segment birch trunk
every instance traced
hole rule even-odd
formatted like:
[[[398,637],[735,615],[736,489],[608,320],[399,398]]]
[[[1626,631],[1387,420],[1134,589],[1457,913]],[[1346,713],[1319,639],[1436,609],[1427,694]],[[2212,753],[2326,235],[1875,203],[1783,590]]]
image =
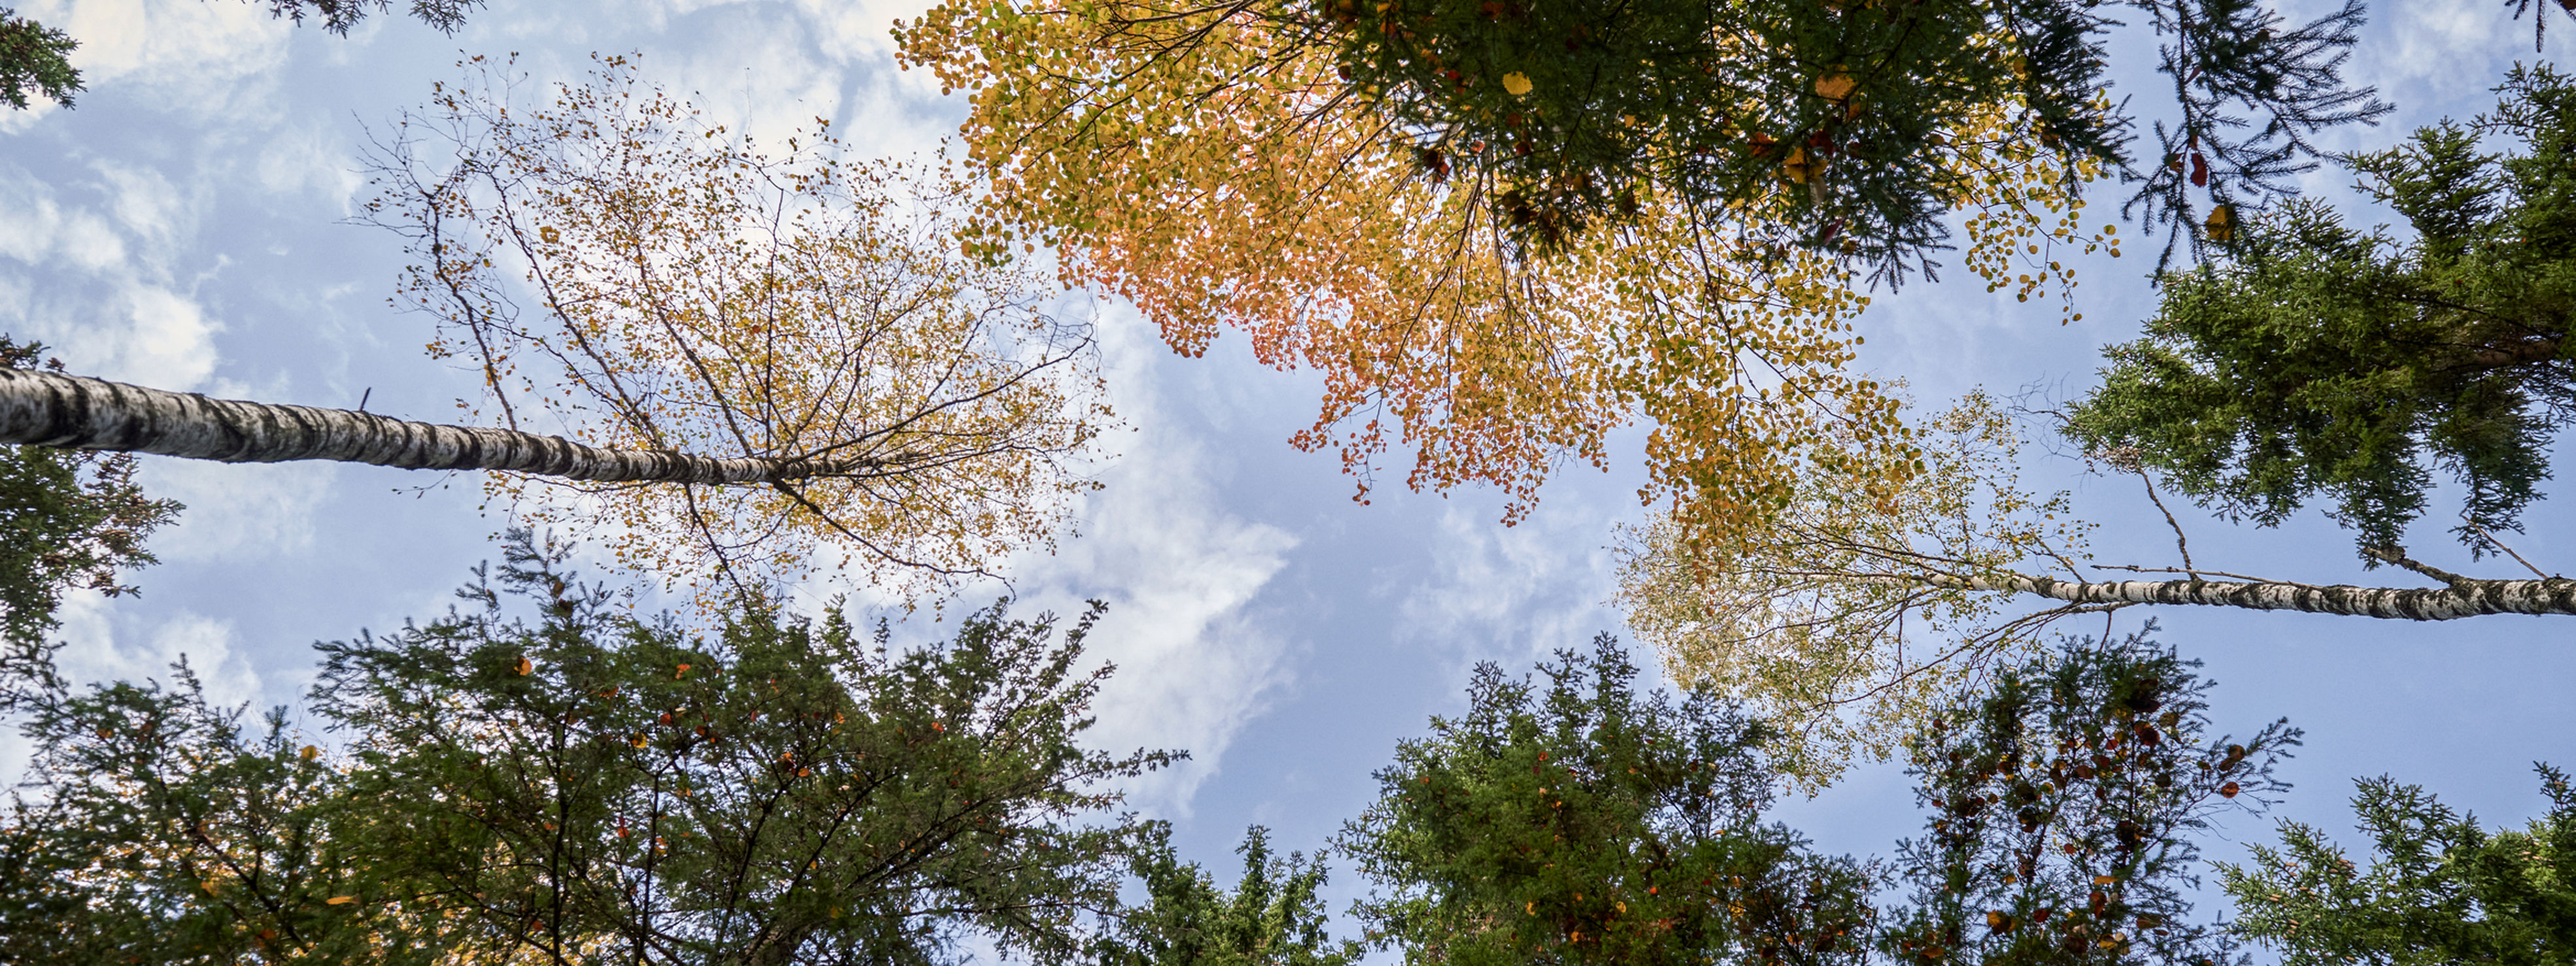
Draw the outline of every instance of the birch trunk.
[[[78,449],[132,452],[228,462],[341,461],[408,469],[502,471],[590,482],[659,482],[710,485],[759,484],[885,470],[879,461],[708,457],[668,451],[602,449],[534,433],[408,421],[356,411],[214,399],[91,378],[22,370],[0,370],[0,442]]]
[[[2576,615],[2576,580],[2562,578],[2511,580],[2460,578],[2444,588],[2378,588],[2343,585],[2325,586],[2278,582],[2178,580],[2087,583],[2015,574],[1969,578],[1947,575],[1874,578],[1883,582],[1921,584],[1957,589],[2027,593],[2080,604],[2186,604],[2432,621],[2496,614]]]

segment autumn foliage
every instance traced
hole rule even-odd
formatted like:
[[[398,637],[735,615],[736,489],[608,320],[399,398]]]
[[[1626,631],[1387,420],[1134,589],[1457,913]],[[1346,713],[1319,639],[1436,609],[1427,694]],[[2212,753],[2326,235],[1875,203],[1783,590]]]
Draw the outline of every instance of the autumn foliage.
[[[430,351],[480,374],[486,392],[465,406],[475,419],[616,448],[778,458],[822,471],[757,487],[589,485],[531,477],[496,478],[490,487],[525,519],[603,538],[625,563],[671,582],[762,592],[821,567],[842,567],[902,598],[1052,539],[1069,495],[1088,486],[1082,458],[1111,417],[1090,371],[1089,332],[1043,312],[1044,287],[1008,261],[965,258],[937,207],[938,180],[887,164],[845,160],[823,123],[786,141],[783,153],[700,117],[690,104],[640,81],[626,58],[606,57],[583,82],[558,86],[532,106],[511,66],[475,59],[464,84],[438,86],[425,115],[408,118],[377,158],[369,219],[404,233],[415,258],[400,298],[441,320]]]
[[[1293,438],[1301,449],[1335,451],[1366,495],[1383,460],[1410,460],[1403,482],[1419,490],[1490,484],[1513,498],[1506,519],[1519,519],[1548,475],[1569,461],[1606,466],[1612,432],[1648,421],[1646,499],[1684,503],[1701,526],[1724,532],[1757,525],[1789,495],[1796,468],[1830,426],[1854,440],[1840,469],[1862,478],[1901,479],[1912,471],[1913,449],[1884,384],[1854,370],[1858,341],[1849,326],[1870,301],[1831,253],[1765,242],[1762,227],[1811,189],[1786,167],[1756,196],[1724,202],[1644,185],[1627,194],[1633,214],[1541,247],[1527,242],[1542,188],[1478,160],[1510,148],[1481,140],[1432,151],[1401,135],[1402,122],[1342,75],[1333,43],[1281,3],[1176,10],[1125,1],[1045,7],[950,3],[897,30],[906,58],[972,98],[963,146],[991,187],[976,239],[993,252],[1053,244],[1066,280],[1133,300],[1181,353],[1203,354],[1221,331],[1241,331],[1262,364],[1319,372],[1325,385],[1314,422]],[[1948,137],[1947,183],[1962,206],[1987,219],[1970,260],[1999,280],[2023,263],[2022,295],[2066,277],[2052,258],[2067,245],[2099,244],[2072,224],[2074,173],[2041,162],[2001,104]]]

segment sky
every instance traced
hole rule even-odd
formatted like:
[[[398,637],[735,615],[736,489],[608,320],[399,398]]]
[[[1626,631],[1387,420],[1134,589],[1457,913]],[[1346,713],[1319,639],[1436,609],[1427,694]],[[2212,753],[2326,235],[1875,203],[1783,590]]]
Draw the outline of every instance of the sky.
[[[915,3],[494,0],[451,37],[401,17],[375,17],[342,39],[236,0],[25,0],[17,12],[71,32],[89,88],[76,107],[0,113],[0,331],[49,343],[74,372],[175,390],[446,420],[474,384],[422,352],[432,321],[389,304],[402,258],[397,236],[347,221],[366,193],[360,160],[372,137],[472,55],[514,53],[539,80],[572,76],[593,52],[640,54],[642,73],[755,135],[825,116],[855,149],[894,158],[935,150],[964,112],[924,74],[897,70],[886,29]],[[1468,669],[1486,659],[1514,668],[1621,627],[1610,547],[1619,524],[1639,522],[1640,435],[1624,433],[1610,472],[1568,468],[1524,523],[1504,528],[1495,494],[1382,491],[1360,506],[1333,455],[1297,453],[1285,440],[1312,420],[1318,380],[1257,366],[1239,338],[1221,338],[1203,359],[1173,355],[1130,307],[1101,301],[1093,311],[1111,394],[1130,425],[1057,552],[1010,561],[1011,584],[966,589],[970,602],[1016,592],[1022,614],[1109,602],[1093,651],[1121,668],[1099,705],[1101,745],[1189,749],[1191,761],[1135,785],[1130,803],[1174,824],[1185,855],[1223,869],[1246,824],[1269,825],[1280,848],[1313,850],[1374,796],[1373,772],[1433,715],[1461,711]],[[135,575],[141,597],[68,601],[62,667],[80,681],[157,676],[184,654],[220,701],[292,704],[311,680],[313,644],[440,613],[507,519],[483,507],[475,478],[326,464],[226,465],[146,457],[145,486],[190,508],[151,544],[163,563]],[[2491,822],[2523,823],[2541,808],[2532,761],[2576,765],[2576,630],[2568,618],[2492,617],[2430,625],[2320,616],[2172,608],[2120,615],[2121,634],[2152,615],[2163,639],[2206,664],[2220,726],[2242,732],[2287,715],[2308,741],[2283,774],[2298,787],[2275,813],[2352,837],[2345,803],[2356,775],[2416,781]],[[2152,307],[2144,245],[2080,265],[2079,323],[1957,277],[1877,298],[1860,364],[1934,402],[1977,387],[2065,400],[2089,387],[2102,345],[2131,338]],[[2510,62],[2567,57],[2576,27],[2561,20],[2543,55],[2495,2],[2378,4],[2347,69],[2398,107],[2382,126],[2332,132],[2330,149],[2376,148],[2418,124],[2477,113]],[[2178,507],[2200,565],[2322,583],[2408,581],[2357,565],[2348,534],[2312,511],[2276,530],[2236,527]],[[1881,764],[1776,811],[1832,852],[1881,853],[1919,824],[1903,773]],[[2170,564],[2170,536],[2131,478],[2088,476],[2077,459],[2039,457],[2027,479],[2073,492],[2084,515],[2105,523],[2099,559]],[[2515,548],[2547,570],[2576,570],[2576,498],[2533,511]],[[2471,564],[2434,522],[2409,543],[2431,564],[2504,577],[2492,563]],[[2227,820],[2208,849],[2223,860],[2267,836],[2269,818]],[[2310,193],[2352,203],[2349,176],[2325,170],[2307,180]],[[897,624],[899,640],[934,642],[941,631],[926,614]],[[2128,71],[2122,88],[2152,103],[2155,77]],[[0,770],[16,773],[26,749],[0,736]]]

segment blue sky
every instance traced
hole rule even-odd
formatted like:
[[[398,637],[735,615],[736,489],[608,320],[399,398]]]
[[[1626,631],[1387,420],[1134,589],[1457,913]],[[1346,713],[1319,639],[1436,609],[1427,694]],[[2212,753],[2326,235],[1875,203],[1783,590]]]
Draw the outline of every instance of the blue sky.
[[[459,56],[515,52],[540,79],[569,76],[594,52],[641,52],[643,73],[756,134],[824,115],[854,148],[898,157],[932,149],[963,113],[928,77],[895,71],[885,28],[915,7],[876,3],[496,0],[451,38],[399,17],[372,20],[344,39],[270,20],[263,7],[229,0],[37,0],[18,12],[72,32],[90,85],[77,107],[0,114],[0,330],[49,342],[75,371],[172,389],[325,406],[444,420],[473,385],[422,354],[430,320],[388,307],[401,255],[392,234],[343,222],[365,193],[358,167],[368,132],[457,76]],[[1123,669],[1100,708],[1103,744],[1189,748],[1194,761],[1135,788],[1138,808],[1174,820],[1190,855],[1220,866],[1248,822],[1273,826],[1279,846],[1311,850],[1368,799],[1395,740],[1459,705],[1467,667],[1486,658],[1513,665],[1622,627],[1610,598],[1613,528],[1638,518],[1635,434],[1612,473],[1567,470],[1526,523],[1505,529],[1493,495],[1384,493],[1360,507],[1333,457],[1296,453],[1284,440],[1311,419],[1316,380],[1258,368],[1234,338],[1197,360],[1173,356],[1130,309],[1096,307],[1112,394],[1133,425],[1060,552],[1010,564],[1023,608],[1069,612],[1090,596],[1113,605],[1094,645]],[[505,520],[480,509],[477,480],[334,465],[233,466],[148,459],[146,484],[191,506],[153,545],[165,563],[140,574],[141,599],[76,598],[67,608],[65,670],[87,680],[151,675],[184,652],[225,701],[291,702],[309,679],[311,644],[437,612]],[[2209,664],[2221,722],[2245,731],[2281,714],[2308,730],[2308,746],[2286,773],[2300,788],[2278,813],[2344,831],[2351,777],[2384,773],[2423,783],[2490,820],[2523,821],[2539,807],[2530,761],[2576,762],[2576,621],[2505,616],[2433,625],[2179,608],[2158,614],[2166,639]],[[1862,364],[1935,401],[1976,386],[2071,395],[2088,386],[2100,344],[2130,337],[2150,306],[2141,245],[2127,259],[2084,264],[2080,324],[1956,279],[1877,299]],[[2389,124],[2330,135],[2337,148],[2378,146],[2418,123],[2480,111],[2505,64],[2533,58],[2529,26],[2477,2],[2380,4],[2348,69],[2399,106]],[[2406,580],[2357,567],[2347,535],[2313,513],[2279,530],[2248,530],[2185,514],[2201,565],[2321,582]],[[1882,851],[1916,824],[1902,774],[1878,766],[1780,812],[1833,850]],[[2042,459],[2029,473],[2105,522],[2100,558],[2166,564],[2171,542],[2130,479],[2087,477],[2075,461]],[[2576,517],[2564,497],[2535,511],[2517,548],[2548,570],[2576,569]],[[2435,523],[2414,540],[2420,557],[2455,570],[2472,567]],[[2326,171],[2310,189],[2348,199],[2348,177]],[[2576,27],[2562,23],[2545,55],[2565,59]],[[14,773],[25,749],[0,738],[0,766]],[[2147,76],[2127,75],[2141,105],[2154,100]],[[2229,837],[2259,836],[2267,823],[2238,820]],[[897,634],[936,639],[919,618]]]

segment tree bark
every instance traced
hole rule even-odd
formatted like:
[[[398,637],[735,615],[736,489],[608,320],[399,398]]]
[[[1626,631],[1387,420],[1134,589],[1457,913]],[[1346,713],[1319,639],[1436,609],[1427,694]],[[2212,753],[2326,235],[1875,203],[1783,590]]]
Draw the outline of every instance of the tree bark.
[[[2430,621],[2496,614],[2576,615],[2576,580],[2563,578],[2508,580],[2460,578],[2444,588],[2378,588],[2343,585],[2321,586],[2280,582],[2229,582],[2200,580],[2081,582],[2014,574],[1968,578],[1949,575],[1876,578],[1891,582],[1924,584],[1954,589],[2027,593],[2080,604],[2188,604]]]
[[[0,370],[0,442],[78,449],[134,452],[227,462],[342,461],[407,469],[500,471],[592,482],[661,482],[708,485],[763,484],[885,470],[881,461],[709,457],[669,451],[603,449],[534,433],[408,421],[356,411],[214,399],[91,378],[22,370]]]

